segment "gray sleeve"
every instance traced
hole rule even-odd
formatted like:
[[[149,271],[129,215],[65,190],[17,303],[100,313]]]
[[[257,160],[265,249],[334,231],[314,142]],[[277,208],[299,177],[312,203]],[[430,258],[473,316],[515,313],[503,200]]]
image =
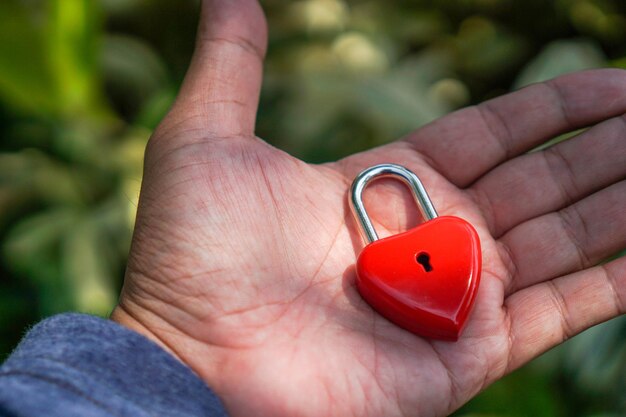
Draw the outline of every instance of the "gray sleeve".
[[[219,400],[204,383],[191,370],[158,346],[144,337],[111,321],[82,314],[63,314],[43,321],[34,327],[25,337],[13,353],[0,368],[0,416],[20,417],[43,416],[51,417],[158,416],[207,416],[216,417],[227,416]]]

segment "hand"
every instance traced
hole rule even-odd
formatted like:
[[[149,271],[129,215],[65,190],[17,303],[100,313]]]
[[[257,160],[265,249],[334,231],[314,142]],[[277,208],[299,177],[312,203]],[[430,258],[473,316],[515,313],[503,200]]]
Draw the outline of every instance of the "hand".
[[[593,71],[564,76],[449,115],[392,144],[323,165],[308,165],[255,138],[254,129],[266,39],[265,21],[259,5],[253,0],[205,0],[195,56],[177,102],[149,143],[137,222],[124,289],[112,318],[152,338],[190,366],[219,394],[232,416],[436,416],[452,412],[497,379],[586,328],[624,313],[626,306],[626,258],[597,264],[626,246],[626,72],[618,70]],[[379,316],[361,299],[354,287],[356,254],[363,248],[357,227],[347,207],[347,191],[354,176],[365,167],[384,162],[400,163],[419,174],[440,214],[460,216],[477,227],[483,247],[482,279],[474,308],[462,337],[455,343],[422,339],[399,328]],[[368,188],[365,203],[380,235],[396,234],[421,222],[409,194],[400,183],[380,181]],[[595,124],[572,139],[540,152],[526,152],[559,134]]]

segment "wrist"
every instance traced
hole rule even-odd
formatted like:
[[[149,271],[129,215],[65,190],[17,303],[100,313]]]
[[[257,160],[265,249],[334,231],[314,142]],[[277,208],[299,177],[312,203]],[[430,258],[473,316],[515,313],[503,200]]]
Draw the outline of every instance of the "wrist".
[[[190,369],[218,396],[230,415],[237,415],[229,406],[228,401],[230,395],[226,391],[223,382],[219,377],[220,373],[217,365],[223,357],[214,350],[186,335],[155,314],[147,311],[136,304],[122,297],[121,301],[113,310],[109,318],[113,321],[147,338],[155,343],[184,365]]]
[[[135,332],[140,334],[158,345],[167,352],[181,362],[188,366],[178,353],[177,354],[176,349],[171,346],[162,338],[158,336],[156,332],[150,330],[149,326],[142,323],[142,320],[133,313],[133,310],[120,303],[115,307],[110,316],[109,319]]]

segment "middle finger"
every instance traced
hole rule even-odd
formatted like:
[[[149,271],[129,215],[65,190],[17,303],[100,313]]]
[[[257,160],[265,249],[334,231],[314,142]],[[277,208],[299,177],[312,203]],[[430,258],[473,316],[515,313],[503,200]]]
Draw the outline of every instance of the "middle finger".
[[[505,234],[499,241],[507,250],[513,269],[513,273],[505,291],[509,294],[540,282],[590,267],[626,248],[626,181],[621,181],[557,212],[550,213],[520,224]]]
[[[491,231],[496,238],[515,226],[527,220],[565,207],[598,190],[626,177],[626,116],[621,116],[601,123],[571,139],[544,150],[524,155],[499,166],[480,179],[469,189],[487,216]]]

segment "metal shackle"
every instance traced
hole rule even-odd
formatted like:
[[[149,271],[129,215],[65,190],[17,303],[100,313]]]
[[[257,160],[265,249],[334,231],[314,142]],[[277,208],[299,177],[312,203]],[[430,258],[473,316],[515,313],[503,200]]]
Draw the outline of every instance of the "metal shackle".
[[[349,202],[353,213],[361,227],[364,235],[370,243],[379,239],[377,234],[366,211],[362,198],[363,191],[370,182],[382,178],[398,178],[407,184],[412,191],[415,201],[419,208],[422,215],[426,221],[436,218],[438,215],[423,185],[415,173],[402,166],[394,164],[381,164],[366,169],[359,174],[352,183]]]

